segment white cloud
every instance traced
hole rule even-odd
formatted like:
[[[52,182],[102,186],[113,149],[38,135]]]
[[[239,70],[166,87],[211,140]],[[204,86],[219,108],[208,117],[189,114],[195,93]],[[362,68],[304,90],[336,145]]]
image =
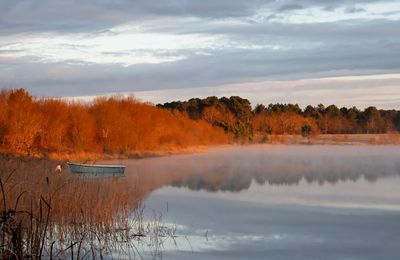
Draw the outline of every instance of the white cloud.
[[[191,35],[179,35],[156,33],[131,33],[97,35],[93,37],[83,34],[71,34],[63,35],[47,33],[28,35],[25,37],[19,37],[17,43],[15,38],[7,42],[7,39],[0,39],[5,44],[0,49],[9,56],[20,57],[28,56],[33,57],[42,62],[58,62],[79,61],[83,63],[116,63],[125,65],[129,65],[145,63],[158,63],[174,61],[184,59],[186,55],[176,52],[180,50],[190,49],[213,48],[218,44],[218,40],[216,36]]]

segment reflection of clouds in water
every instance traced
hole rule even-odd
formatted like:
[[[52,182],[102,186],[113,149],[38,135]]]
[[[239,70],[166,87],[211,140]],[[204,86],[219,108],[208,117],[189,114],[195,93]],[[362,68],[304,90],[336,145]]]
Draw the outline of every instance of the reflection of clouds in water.
[[[277,234],[255,235],[246,235],[230,234],[220,235],[210,234],[206,234],[207,231],[201,230],[191,230],[187,227],[183,229],[187,232],[190,232],[190,234],[178,236],[175,244],[171,240],[164,244],[164,248],[167,252],[169,250],[173,251],[177,249],[184,251],[197,252],[207,251],[209,250],[226,251],[235,247],[236,245],[250,243],[261,243],[282,242],[282,240],[287,240],[288,243],[290,240],[303,239],[312,239],[309,237],[294,237],[289,234]],[[179,234],[184,234],[181,230],[177,229]]]
[[[146,203],[148,208],[160,208],[168,201],[170,205],[169,213],[165,217],[170,221],[179,223],[184,228],[182,232],[178,231],[178,248],[171,246],[166,246],[165,259],[349,259],[398,259],[399,254],[398,243],[400,237],[398,220],[399,212],[363,209],[312,207],[301,205],[280,205],[253,203],[238,200],[239,196],[247,193],[247,190],[241,193],[196,191],[167,187],[152,194]],[[298,186],[271,186],[277,189],[295,188]],[[323,188],[328,185],[321,186],[315,183],[315,187]],[[380,184],[364,182],[370,185]],[[227,195],[229,199],[219,195]]]

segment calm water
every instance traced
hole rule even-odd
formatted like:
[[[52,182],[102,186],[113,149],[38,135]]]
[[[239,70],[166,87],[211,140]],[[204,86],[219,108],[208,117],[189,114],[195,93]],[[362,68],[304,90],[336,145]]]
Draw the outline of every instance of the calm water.
[[[147,217],[162,214],[164,223],[177,227],[176,244],[169,240],[164,243],[163,259],[400,259],[400,146],[254,146],[246,147],[212,149],[209,153],[125,161],[128,165],[127,178],[146,194],[145,210]]]

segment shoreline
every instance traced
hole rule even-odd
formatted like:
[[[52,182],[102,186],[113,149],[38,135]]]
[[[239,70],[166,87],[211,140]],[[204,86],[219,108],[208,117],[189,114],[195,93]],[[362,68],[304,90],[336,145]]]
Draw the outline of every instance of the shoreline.
[[[314,136],[306,137],[299,135],[268,135],[266,140],[262,142],[258,141],[251,143],[235,143],[215,145],[209,145],[191,146],[183,148],[176,148],[162,149],[155,151],[133,151],[122,154],[114,153],[90,152],[91,151],[77,152],[59,152],[61,153],[52,152],[45,154],[23,155],[10,153],[6,151],[1,151],[0,153],[2,157],[27,158],[48,159],[56,162],[63,163],[67,161],[88,161],[105,160],[128,159],[139,159],[155,157],[161,157],[175,155],[207,152],[211,148],[217,147],[252,146],[261,146],[296,145],[369,145],[373,146],[378,145],[400,145],[400,134],[396,133],[394,134],[323,134]]]
[[[396,145],[400,144],[400,133],[390,133],[388,134],[322,134],[313,136],[305,137],[298,135],[272,135],[268,136],[266,142],[255,142],[259,144],[284,145]]]

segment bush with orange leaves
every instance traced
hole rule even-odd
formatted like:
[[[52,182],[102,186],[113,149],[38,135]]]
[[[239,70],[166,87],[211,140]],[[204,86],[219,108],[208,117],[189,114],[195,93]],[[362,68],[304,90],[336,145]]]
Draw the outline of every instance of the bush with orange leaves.
[[[253,126],[256,132],[265,133],[265,134],[282,135],[288,134],[289,135],[298,135],[302,134],[302,129],[305,125],[309,126],[312,134],[316,134],[319,133],[319,129],[314,119],[312,118],[307,118],[303,116],[298,114],[288,113],[281,113],[277,114],[258,114],[254,116],[253,121]]]
[[[71,153],[84,152],[122,154],[133,154],[164,150],[172,150],[201,145],[221,144],[229,142],[230,138],[221,128],[212,126],[205,121],[189,119],[187,115],[181,112],[164,110],[150,104],[142,103],[131,97],[120,97],[116,96],[108,98],[102,97],[88,103],[69,102],[59,99],[50,98],[42,99],[35,98],[23,89],[1,91],[0,96],[0,146],[3,151],[24,155],[45,155],[51,153]]]

